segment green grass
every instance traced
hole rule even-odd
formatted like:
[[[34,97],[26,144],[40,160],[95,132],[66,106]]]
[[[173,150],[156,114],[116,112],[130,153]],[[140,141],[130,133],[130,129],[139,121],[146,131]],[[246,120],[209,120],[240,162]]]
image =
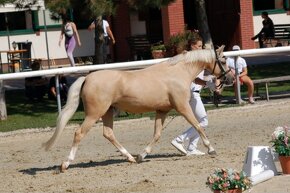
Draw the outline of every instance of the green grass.
[[[37,128],[55,127],[58,114],[58,110],[56,101],[49,100],[45,97],[41,102],[36,100],[32,102],[26,99],[24,90],[12,90],[10,91],[6,91],[6,103],[8,118],[7,120],[0,121],[0,132],[4,132],[16,130],[20,129]],[[142,114],[129,114],[122,111],[119,116],[114,120],[134,119],[144,117],[148,117],[153,118],[155,114],[151,112]],[[80,124],[84,119],[84,114],[82,104],[80,102],[80,106],[75,114],[72,118],[69,123],[73,123]],[[173,111],[168,114],[171,115],[175,115],[177,112]]]
[[[56,101],[51,101],[46,98],[42,101],[29,102],[25,96],[24,90],[13,90],[9,91],[6,91],[6,96],[5,94],[7,109],[8,119],[6,120],[0,121],[0,132],[4,132],[16,130],[20,129],[33,128],[38,128],[55,127],[57,116],[58,114]],[[276,64],[264,66],[249,67],[249,74],[252,79],[256,79],[272,77],[286,75],[290,75],[290,64],[284,63]],[[290,82],[277,83],[270,83],[270,92],[277,92],[290,91]],[[149,117],[153,118],[156,113],[132,114],[127,114],[122,112],[119,117],[114,120],[127,119],[131,119],[145,117]],[[70,121],[69,123],[75,123],[79,124],[84,120],[84,115],[82,106],[81,104],[76,113]],[[233,87],[227,87],[222,94],[226,97],[234,97]],[[209,99],[209,94],[207,89],[203,89],[202,95],[205,99]],[[241,90],[242,96],[246,96],[246,87],[242,85]],[[262,84],[259,88],[259,92],[262,93],[266,90]],[[206,108],[207,110],[217,108],[213,105],[207,105]],[[229,104],[227,105],[223,105],[222,107],[236,106],[236,104]],[[175,115],[177,114],[174,110],[168,115]]]

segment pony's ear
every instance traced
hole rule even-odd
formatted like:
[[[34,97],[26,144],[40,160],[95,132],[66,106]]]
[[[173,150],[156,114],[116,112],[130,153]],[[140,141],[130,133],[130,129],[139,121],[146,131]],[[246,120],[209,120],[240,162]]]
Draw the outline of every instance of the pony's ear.
[[[221,58],[225,55],[223,55],[223,51],[225,47],[225,45],[223,45],[219,47],[216,49],[216,52],[219,58]]]

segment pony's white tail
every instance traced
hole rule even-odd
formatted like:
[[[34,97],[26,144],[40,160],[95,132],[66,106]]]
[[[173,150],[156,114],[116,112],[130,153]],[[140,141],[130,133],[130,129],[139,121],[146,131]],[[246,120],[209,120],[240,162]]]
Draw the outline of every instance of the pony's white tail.
[[[52,137],[45,143],[43,145],[45,148],[45,150],[49,150],[54,144],[61,134],[66,125],[76,111],[79,105],[81,89],[83,84],[85,80],[85,77],[79,77],[71,86],[68,92],[68,95],[66,104],[60,113],[57,119],[57,122],[56,129]]]

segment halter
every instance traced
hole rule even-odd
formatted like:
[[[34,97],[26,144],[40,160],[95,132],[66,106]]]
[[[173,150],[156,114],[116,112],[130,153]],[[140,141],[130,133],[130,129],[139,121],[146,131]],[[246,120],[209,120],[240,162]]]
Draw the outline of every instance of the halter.
[[[214,74],[215,69],[217,65],[216,65],[217,63],[219,67],[222,72],[220,76],[217,77],[217,79],[221,79],[221,83],[216,87],[220,87],[220,86],[222,87],[226,79],[226,74],[230,72],[231,71],[230,69],[226,71],[221,63],[220,59],[218,57],[216,50],[214,49],[216,59],[215,64],[213,69],[212,74]],[[222,79],[220,78],[224,78]]]

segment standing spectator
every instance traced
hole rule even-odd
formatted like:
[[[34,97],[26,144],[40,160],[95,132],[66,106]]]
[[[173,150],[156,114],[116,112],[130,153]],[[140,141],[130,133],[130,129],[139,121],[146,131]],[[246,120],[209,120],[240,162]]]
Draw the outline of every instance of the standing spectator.
[[[236,60],[236,64],[238,69],[239,77],[240,84],[243,85],[243,84],[247,85],[248,91],[248,99],[250,104],[254,104],[255,102],[253,96],[254,90],[254,86],[253,82],[249,76],[248,75],[247,63],[246,63],[245,59],[239,56],[238,56]],[[229,67],[232,71],[235,77],[235,58],[233,57],[228,57],[226,61]],[[232,49],[234,51],[239,51],[240,49],[241,48],[237,45],[234,45]],[[237,92],[235,88],[235,94],[237,94]],[[234,87],[236,88],[236,86]]]
[[[200,92],[203,87],[204,86],[208,86],[211,90],[215,90],[215,84],[211,79],[207,81],[205,80],[204,73],[206,71],[202,71],[191,85],[191,97],[190,102],[191,108],[196,118],[201,126],[201,127],[206,128],[208,125],[208,119],[206,111],[203,103],[200,96]],[[191,127],[184,132],[180,135],[175,138],[171,141],[171,144],[181,152],[186,155],[204,155],[205,153],[197,149],[197,145],[200,138],[199,134],[195,128]],[[197,33],[193,40],[189,41],[189,45],[191,50],[203,49],[202,48],[202,39]],[[188,143],[189,142],[187,147],[185,147],[185,143],[188,139]]]
[[[63,15],[63,21],[60,38],[59,41],[59,46],[61,46],[61,41],[62,43],[63,36],[65,36],[65,49],[67,53],[71,66],[75,66],[75,60],[74,62],[73,52],[75,48],[77,40],[78,46],[81,46],[81,44],[77,28],[74,22],[73,23],[67,15]]]
[[[114,43],[115,45],[115,39],[113,34],[111,30],[108,21],[100,17],[99,17],[93,21],[88,28],[89,31],[92,31],[94,28],[95,34],[95,59],[94,63],[99,64],[107,63],[108,51],[108,46],[111,40],[113,45]]]
[[[261,17],[263,18],[262,25],[263,23],[263,27],[259,33],[250,39],[254,40],[258,38],[260,48],[263,48],[264,46],[263,42],[267,39],[269,38],[273,38],[275,34],[274,29],[274,25],[272,19],[268,16],[268,12],[262,12]]]

